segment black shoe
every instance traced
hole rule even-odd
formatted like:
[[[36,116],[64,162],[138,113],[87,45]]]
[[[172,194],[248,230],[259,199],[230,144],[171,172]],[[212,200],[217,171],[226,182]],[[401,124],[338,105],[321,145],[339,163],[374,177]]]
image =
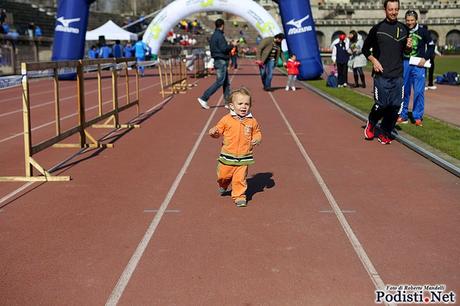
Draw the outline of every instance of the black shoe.
[[[268,91],[272,91],[272,88],[266,87],[265,86],[264,91],[270,92]]]

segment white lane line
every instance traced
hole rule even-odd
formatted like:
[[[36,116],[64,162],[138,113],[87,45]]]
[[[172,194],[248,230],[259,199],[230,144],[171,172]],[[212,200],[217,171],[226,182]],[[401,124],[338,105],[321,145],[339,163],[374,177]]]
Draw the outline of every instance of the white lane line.
[[[201,142],[208,129],[210,123],[218,109],[218,107],[215,107],[203,128],[194,145],[169,190],[158,211],[155,215],[147,229],[143,237],[129,261],[113,290],[105,305],[108,306],[115,306],[119,301],[134,272],[140,261],[154,233],[167,209],[169,204],[177,189]],[[221,104],[223,97],[222,95],[218,102],[217,106]],[[195,107],[200,107],[197,102]]]
[[[0,140],[0,143],[8,141],[15,138],[23,135],[25,133],[21,132],[12,135],[6,138]],[[42,128],[47,126],[55,124],[55,121],[51,121],[47,123],[45,123],[36,127],[32,128],[32,131],[34,131]],[[161,83],[157,83],[150,85],[141,89],[140,92],[141,92],[152,87],[158,86]],[[68,119],[77,115],[77,113],[73,113],[71,114],[60,118],[63,120]],[[113,102],[112,101],[111,99],[104,102],[103,101],[103,105],[109,104]],[[90,110],[94,109],[98,107],[98,105],[96,105],[86,109],[86,110]],[[119,99],[126,97],[126,94],[125,94],[121,96],[120,95]]]
[[[30,186],[37,182],[28,182],[23,185],[15,190],[6,195],[1,198],[0,199],[0,207],[8,200],[13,197],[17,194],[26,189]],[[48,171],[52,173],[55,169],[59,168],[70,160],[72,159],[83,152],[83,151],[87,149],[88,148],[83,148],[74,154],[50,168]],[[167,102],[172,99],[172,96],[166,98],[146,111],[145,114],[154,110],[162,106]],[[112,131],[103,137],[104,138],[108,137],[112,134],[116,132],[117,130],[113,131]]]
[[[385,290],[385,285],[363,247],[356,236],[331,192],[324,181],[322,177],[311,158],[309,156],[280,107],[273,95],[270,91],[269,94],[275,106],[279,112],[292,136],[302,155],[306,161],[327,199],[330,205],[341,225],[354,249],[377,290]]]
[[[40,104],[34,105],[30,107],[31,110],[53,104],[56,102],[53,100],[51,101],[45,102]],[[0,114],[0,117],[4,117],[10,115],[23,112],[22,108],[16,110]],[[71,95],[73,96],[69,96],[60,99],[60,102],[68,100],[77,97],[77,95]],[[93,93],[98,92],[98,88],[93,90],[87,91],[84,95],[86,96]],[[103,91],[111,90],[112,86],[110,85],[102,88]],[[118,87],[121,87],[125,84],[118,84]],[[131,82],[130,80],[130,84],[135,82]],[[157,85],[159,84],[161,83],[157,83]],[[21,99],[21,103],[22,105],[22,101]]]

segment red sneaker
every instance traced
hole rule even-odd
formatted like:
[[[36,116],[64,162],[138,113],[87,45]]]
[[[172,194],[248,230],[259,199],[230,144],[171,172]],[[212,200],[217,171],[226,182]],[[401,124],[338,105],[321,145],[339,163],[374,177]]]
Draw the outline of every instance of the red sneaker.
[[[374,127],[368,120],[366,126],[364,130],[364,135],[366,140],[372,140],[374,137]]]
[[[401,117],[398,117],[397,122],[395,123],[400,124],[406,124],[408,123],[408,119],[405,119]]]
[[[421,119],[417,119],[416,121],[415,119],[415,125],[421,127],[423,126],[422,120]]]
[[[382,144],[384,145],[389,144],[391,143],[391,139],[384,134],[380,134],[378,137],[378,141]]]

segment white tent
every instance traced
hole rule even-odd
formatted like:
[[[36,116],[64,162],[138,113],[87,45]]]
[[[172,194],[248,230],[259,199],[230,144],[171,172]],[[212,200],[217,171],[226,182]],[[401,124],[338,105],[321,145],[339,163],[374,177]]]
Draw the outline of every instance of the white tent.
[[[137,40],[138,37],[137,34],[127,31],[120,27],[110,20],[103,25],[93,30],[86,32],[86,40],[98,40],[100,36],[104,35],[106,40]]]

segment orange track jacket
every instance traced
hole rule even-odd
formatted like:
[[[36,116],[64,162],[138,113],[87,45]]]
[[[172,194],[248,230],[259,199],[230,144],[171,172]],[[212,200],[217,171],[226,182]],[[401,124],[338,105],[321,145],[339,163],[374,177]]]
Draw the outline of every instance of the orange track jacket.
[[[254,163],[253,154],[253,146],[250,142],[254,140],[260,142],[262,137],[259,125],[255,118],[250,114],[243,118],[239,118],[237,115],[227,114],[217,123],[216,127],[220,135],[224,135],[223,144],[220,155],[218,159],[220,162],[226,165],[232,165],[236,166],[243,165],[249,165]]]

